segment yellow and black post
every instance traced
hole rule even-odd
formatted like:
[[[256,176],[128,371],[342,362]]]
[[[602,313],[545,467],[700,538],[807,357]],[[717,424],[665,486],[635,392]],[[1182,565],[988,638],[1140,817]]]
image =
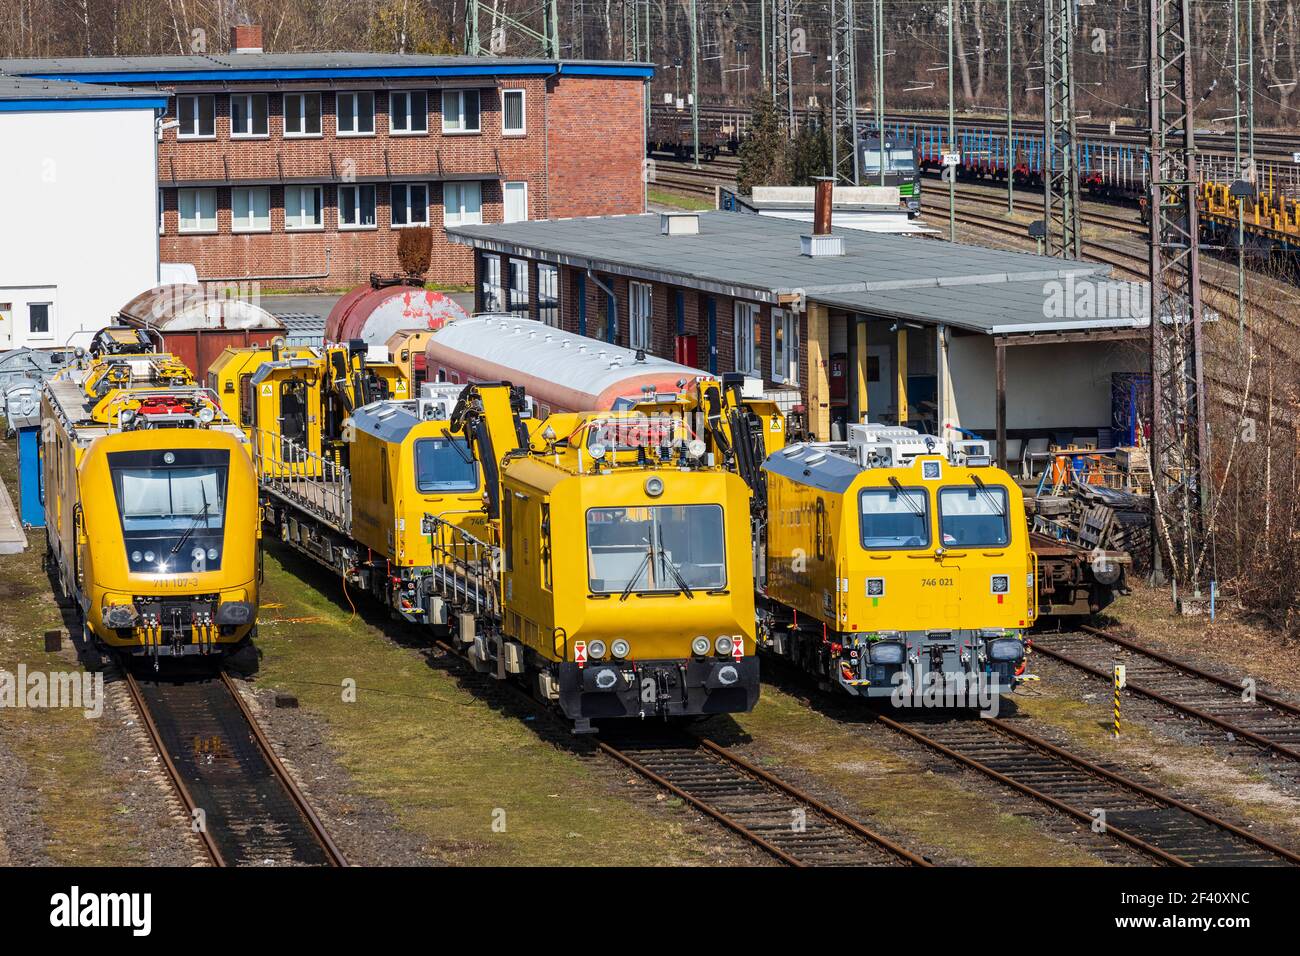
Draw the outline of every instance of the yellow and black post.
[[[1113,668],[1114,681],[1113,704],[1113,733],[1115,738],[1120,737],[1121,721],[1121,690],[1126,684],[1126,670],[1125,665],[1116,663]]]

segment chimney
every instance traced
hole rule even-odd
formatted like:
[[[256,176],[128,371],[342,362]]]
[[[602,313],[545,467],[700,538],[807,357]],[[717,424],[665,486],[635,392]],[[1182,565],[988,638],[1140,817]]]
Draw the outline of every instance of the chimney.
[[[231,39],[231,53],[263,53],[263,44],[262,29],[260,25],[237,25],[231,27],[230,35]]]
[[[815,182],[814,225],[813,234],[819,236],[831,234],[834,177],[816,177]]]

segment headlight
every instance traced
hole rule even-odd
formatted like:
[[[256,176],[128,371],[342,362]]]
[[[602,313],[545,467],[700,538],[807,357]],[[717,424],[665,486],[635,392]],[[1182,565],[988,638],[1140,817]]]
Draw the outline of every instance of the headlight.
[[[209,548],[207,552],[207,558],[214,561],[218,558],[218,551],[215,547],[213,548]]]
[[[591,444],[588,449],[589,453],[594,460],[601,460],[605,455],[607,450],[604,444],[597,442]]]
[[[133,563],[139,563],[142,559],[142,553],[138,550],[132,552],[131,559]]]
[[[693,654],[697,656],[707,656],[711,645],[708,638],[704,636],[699,636],[693,640],[691,647]]]
[[[988,655],[990,660],[998,662],[1012,662],[1019,661],[1024,655],[1024,649],[1022,644],[1017,638],[1000,638],[988,643]]]
[[[705,444],[702,440],[694,439],[687,443],[687,452],[690,457],[694,459],[699,459],[705,454],[706,448]]]
[[[199,421],[205,424],[211,423],[215,417],[215,412],[211,406],[205,406],[199,410],[197,417]]]
[[[648,478],[645,483],[644,488],[647,495],[651,497],[658,497],[663,493],[664,487],[662,479],[656,476]]]
[[[156,556],[153,551],[146,551],[144,554],[144,559],[146,562],[151,563],[155,560]]]
[[[164,463],[169,465],[175,463],[175,456],[173,452],[168,451],[164,454],[163,459]]]
[[[725,686],[729,686],[736,683],[739,679],[739,674],[735,666],[728,664],[718,669],[716,676],[719,683]]]
[[[722,656],[730,656],[733,649],[733,640],[728,636],[724,635],[717,638],[714,645],[718,654]]]
[[[884,641],[871,644],[869,650],[871,664],[898,665],[903,663],[905,654],[904,646],[900,643],[893,641]]]
[[[612,642],[611,648],[614,657],[619,659],[626,658],[630,652],[630,645],[625,639],[617,639]]]
[[[203,560],[205,557],[205,553],[204,549],[200,547],[196,547],[192,552],[192,557],[196,560]]]
[[[595,659],[601,659],[605,657],[607,648],[604,642],[599,640],[593,640],[588,645],[588,653],[590,658]]]

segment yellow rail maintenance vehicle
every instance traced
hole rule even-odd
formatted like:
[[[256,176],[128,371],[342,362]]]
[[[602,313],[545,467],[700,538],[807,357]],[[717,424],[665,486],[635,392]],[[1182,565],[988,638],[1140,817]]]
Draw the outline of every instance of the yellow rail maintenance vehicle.
[[[974,706],[977,687],[1009,692],[1017,685],[1026,658],[1025,633],[1036,617],[1036,558],[1030,546],[1020,489],[1010,475],[992,464],[986,442],[945,442],[905,427],[850,425],[845,443],[796,443],[769,457],[763,466],[767,479],[765,642],[771,651],[856,696],[884,698],[936,688],[948,701]]]
[[[218,396],[222,407],[229,418],[251,433],[255,411],[254,390],[252,384],[252,374],[267,362],[313,357],[314,353],[310,347],[287,347],[281,339],[263,347],[227,347],[210,366],[207,379],[208,388]]]
[[[277,537],[337,574],[344,588],[354,588],[382,600],[409,622],[445,625],[444,605],[434,599],[428,580],[432,562],[429,538],[420,531],[424,515],[431,512],[481,535],[487,533],[481,477],[464,438],[450,434],[448,418],[461,386],[425,385],[418,398],[406,399],[407,383],[391,363],[368,361],[364,347],[328,346],[324,349],[290,350],[229,349],[215,370],[224,389],[226,381],[246,382],[236,389],[241,417],[246,421],[262,497],[263,519]]]
[[[556,705],[578,732],[590,732],[593,720],[635,717],[681,717],[750,710],[757,701],[759,686],[749,523],[749,489],[737,475],[706,463],[703,444],[686,438],[677,423],[663,424],[633,413],[564,413],[527,427],[521,393],[507,385],[467,385],[451,418],[453,429],[467,435],[485,475],[489,517],[498,533],[497,541],[475,538],[432,514],[424,523],[433,543],[438,591],[454,612],[458,634],[476,667],[499,678],[528,678],[539,697]]]
[[[257,486],[244,435],[222,412],[214,394],[195,384],[187,368],[172,355],[147,353],[148,341],[126,343],[108,329],[96,336],[90,354],[49,379],[42,392],[42,474],[49,554],[62,594],[77,605],[88,637],[111,650],[154,658],[217,654],[237,647],[255,631],[259,580]]]

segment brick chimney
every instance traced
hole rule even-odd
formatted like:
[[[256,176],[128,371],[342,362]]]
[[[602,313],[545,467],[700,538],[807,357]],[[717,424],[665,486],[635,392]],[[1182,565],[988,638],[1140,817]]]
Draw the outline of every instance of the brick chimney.
[[[230,45],[232,53],[263,53],[263,44],[262,29],[260,25],[237,25],[231,27],[230,36],[231,40]]]

